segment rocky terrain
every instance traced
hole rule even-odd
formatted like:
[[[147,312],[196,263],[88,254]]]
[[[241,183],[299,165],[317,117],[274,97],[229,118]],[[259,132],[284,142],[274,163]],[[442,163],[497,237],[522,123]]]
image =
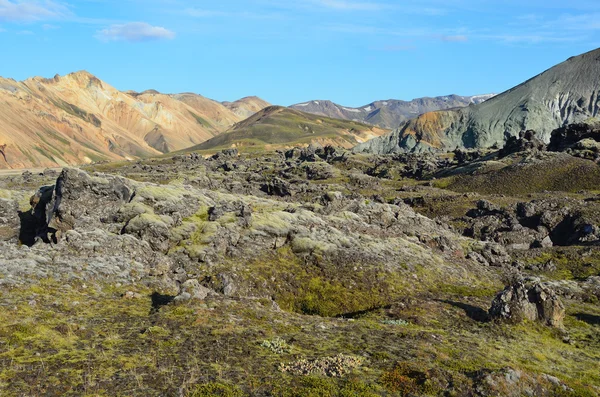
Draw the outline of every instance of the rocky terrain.
[[[358,108],[346,107],[327,100],[315,100],[290,106],[290,108],[309,113],[332,118],[350,120],[378,126],[387,129],[394,129],[407,120],[415,118],[424,113],[440,110],[456,108],[479,104],[495,96],[495,94],[488,94],[484,95],[468,96],[451,95],[431,98],[427,97],[414,99],[410,101],[394,100],[395,99],[376,101]]]
[[[231,147],[208,157],[193,152],[155,159],[101,164],[0,177],[0,385],[3,395],[263,396],[599,396],[600,310],[600,209],[598,157],[599,128],[586,123],[555,129],[547,146],[535,131],[524,131],[499,150],[457,150],[453,153],[377,155],[353,153],[343,148],[318,144],[280,150],[239,152]]]
[[[568,124],[581,122],[597,117],[600,110],[598,95],[600,88],[600,48],[570,59],[511,89],[478,105],[457,109],[426,113],[405,123],[389,134],[360,145],[355,149],[359,152],[379,153],[448,151],[457,148],[487,148],[497,145],[501,146],[509,137],[514,136],[525,130],[536,130],[541,140],[547,143],[553,130]]]
[[[63,76],[56,76],[51,79],[36,77],[19,82],[0,77],[0,169],[63,166],[71,164],[85,164],[99,161],[141,158],[183,149],[201,143],[218,134],[269,104],[257,98],[240,100],[230,108],[222,104],[195,94],[166,95],[150,90],[140,93],[130,91],[121,92],[87,72],[83,71]]]
[[[388,130],[356,122],[328,118],[278,106],[272,106],[262,110],[245,120],[236,124],[228,131],[199,145],[189,148],[186,152],[202,150],[214,153],[218,149],[236,148],[243,151],[270,150],[289,148],[296,146],[307,146],[312,143],[324,145],[331,145],[349,149],[360,143],[385,134]]]

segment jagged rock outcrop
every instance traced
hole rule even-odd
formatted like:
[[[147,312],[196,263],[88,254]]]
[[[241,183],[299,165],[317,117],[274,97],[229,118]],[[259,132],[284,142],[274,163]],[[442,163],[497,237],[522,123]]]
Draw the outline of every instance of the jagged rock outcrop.
[[[597,162],[600,161],[600,125],[596,122],[585,123],[571,124],[560,128],[552,132],[552,135],[547,150],[559,152],[565,152],[573,156],[592,160]]]
[[[586,209],[586,203],[570,199],[551,198],[523,202],[500,208],[484,200],[478,201],[476,209],[469,210],[463,220],[467,225],[463,233],[467,236],[484,241],[493,241],[512,249],[523,249],[558,246],[566,246],[576,244],[585,244],[600,241],[600,228],[594,215]]]
[[[515,153],[526,152],[533,154],[546,150],[546,146],[542,140],[538,139],[535,131],[528,130],[520,132],[518,137],[514,136],[510,136],[507,140],[503,148],[499,152],[499,157],[503,158]]]
[[[517,135],[524,130],[535,130],[543,142],[550,141],[550,133],[555,129],[565,125],[584,121],[599,114],[600,110],[600,48],[570,59],[507,91],[478,105],[457,109],[426,113],[415,119],[408,121],[391,133],[357,146],[353,151],[385,154],[399,152],[413,152],[450,151],[456,148],[484,148],[503,144],[508,137]]]
[[[492,318],[504,320],[515,323],[526,320],[533,321],[539,321],[547,325],[554,327],[562,327],[562,322],[565,316],[565,308],[562,302],[555,292],[547,286],[543,284],[537,279],[528,279],[526,280],[520,280],[511,285],[507,286],[503,291],[499,293],[493,301],[489,313]]]

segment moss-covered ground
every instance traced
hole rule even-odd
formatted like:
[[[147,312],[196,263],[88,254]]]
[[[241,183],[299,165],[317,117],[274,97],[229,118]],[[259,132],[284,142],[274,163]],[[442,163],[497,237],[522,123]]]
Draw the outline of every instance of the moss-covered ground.
[[[569,303],[564,332],[535,324],[507,325],[487,321],[484,313],[491,297],[489,291],[447,288],[397,300],[387,307],[368,311],[353,318],[320,317],[275,310],[269,300],[232,300],[218,298],[153,307],[152,291],[138,286],[113,286],[100,283],[67,284],[44,280],[26,288],[3,290],[0,318],[0,388],[2,395],[145,396],[173,395],[200,396],[276,395],[281,396],[350,396],[405,395],[404,389],[409,388],[421,395],[440,395],[450,383],[457,395],[471,395],[474,375],[483,370],[499,370],[509,367],[534,375],[543,373],[559,377],[574,390],[569,396],[593,395],[592,385],[600,385],[597,363],[600,358],[600,308],[591,304]],[[341,354],[363,358],[362,364],[338,378],[318,374],[304,376],[281,372],[281,365],[304,359],[334,357]],[[264,342],[276,338],[285,342],[287,348],[280,352],[266,347]],[[563,342],[566,332],[570,337],[570,343]]]

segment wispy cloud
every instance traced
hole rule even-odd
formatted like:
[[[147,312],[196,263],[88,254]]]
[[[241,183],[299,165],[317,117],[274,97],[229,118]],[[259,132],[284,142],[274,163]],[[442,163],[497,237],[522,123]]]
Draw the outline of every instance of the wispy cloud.
[[[14,1],[6,0],[0,0],[0,21],[11,22],[32,22],[46,20],[58,19],[63,18],[71,14],[68,8],[64,4],[55,2],[50,0],[37,1],[33,0]]]
[[[559,43],[578,42],[587,39],[583,36],[555,36],[543,33],[537,34],[509,34],[487,35],[482,35],[478,38],[502,42],[510,44],[529,44],[552,43]]]
[[[350,10],[373,11],[377,11],[386,8],[385,4],[374,2],[363,2],[347,0],[314,0],[313,3],[320,6],[332,9],[343,10]]]
[[[164,39],[169,40],[176,38],[174,32],[163,27],[153,26],[144,22],[130,22],[132,23],[120,24],[116,24],[109,27],[98,32],[96,37],[102,41],[116,41],[139,42],[162,40]]]
[[[466,42],[468,41],[468,37],[465,35],[444,35],[440,37],[441,40],[445,42]]]
[[[185,15],[196,18],[234,18],[257,19],[279,19],[283,17],[281,14],[275,13],[259,13],[247,11],[229,11],[213,10],[197,8],[188,8],[183,11]]]
[[[587,14],[573,15],[564,15],[558,18],[559,19],[553,22],[558,24],[565,29],[576,31],[585,31],[600,30],[600,13],[585,13]]]
[[[226,17],[231,15],[231,13],[220,11],[211,10],[196,8],[188,8],[183,12],[189,16],[194,17],[200,18],[221,17]]]
[[[397,52],[412,51],[417,49],[417,47],[413,45],[389,45],[376,49],[380,51],[393,52]]]
[[[391,11],[403,14],[415,14],[431,16],[437,16],[447,14],[447,9],[441,7],[437,4],[427,4],[419,3],[413,4],[407,3],[399,4],[391,2],[375,1],[339,0],[309,0],[302,3],[303,8],[307,8],[315,10],[321,9],[335,11]]]

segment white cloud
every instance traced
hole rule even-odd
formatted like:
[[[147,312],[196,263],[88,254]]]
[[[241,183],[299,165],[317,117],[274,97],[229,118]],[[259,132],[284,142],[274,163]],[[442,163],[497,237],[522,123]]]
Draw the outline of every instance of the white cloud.
[[[43,0],[39,1],[31,0],[14,1],[6,0],[0,0],[0,21],[13,22],[33,22],[43,20],[59,19],[71,14],[65,5],[49,0]]]
[[[115,24],[98,32],[97,38],[103,41],[119,41],[138,42],[151,41],[165,39],[170,40],[175,38],[175,34],[174,32],[163,27],[155,26],[142,22],[130,22],[132,23],[120,24]]]

